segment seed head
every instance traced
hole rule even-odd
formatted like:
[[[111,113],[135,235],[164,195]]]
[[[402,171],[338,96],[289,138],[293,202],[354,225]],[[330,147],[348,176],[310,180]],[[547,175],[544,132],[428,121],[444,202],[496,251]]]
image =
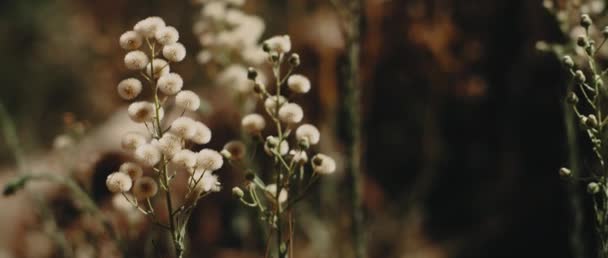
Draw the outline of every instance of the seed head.
[[[290,103],[283,105],[279,110],[278,116],[280,120],[286,123],[290,123],[292,124],[299,123],[303,118],[304,114],[302,108],[298,105],[294,103]]]
[[[296,74],[289,76],[287,83],[288,86],[293,92],[298,93],[302,93],[300,94],[307,93],[311,88],[311,84],[309,80],[309,79],[302,75]]]
[[[217,151],[209,149],[203,149],[196,154],[197,162],[197,167],[201,169],[203,169],[210,172],[213,171],[220,169],[223,165],[223,157]]]
[[[185,90],[178,93],[175,100],[177,106],[190,111],[195,111],[199,109],[200,105],[200,99],[198,95],[191,91]]]
[[[130,190],[132,186],[132,180],[127,174],[120,172],[115,172],[107,176],[106,183],[106,185],[109,191],[113,193],[117,193],[126,192]]]
[[[318,129],[313,125],[309,124],[302,124],[297,128],[296,133],[296,139],[300,142],[305,141],[309,144],[314,145],[318,143],[320,139],[320,133]]]
[[[131,162],[126,162],[121,165],[118,172],[122,172],[128,175],[131,179],[135,181],[143,175],[143,170],[140,166],[135,163]]]
[[[156,41],[161,44],[163,45],[167,45],[175,43],[179,40],[179,34],[177,30],[173,27],[171,26],[167,26],[165,27],[160,29],[156,31],[155,36]]]
[[[142,36],[134,31],[127,31],[120,36],[119,43],[122,48],[126,50],[133,50],[137,49],[142,46],[143,41]]]
[[[147,143],[149,144],[144,144],[138,147],[135,152],[135,158],[140,162],[146,165],[151,167],[155,165],[159,162],[160,162],[161,157],[161,153],[159,149],[153,144]]]
[[[143,52],[139,50],[135,50],[130,52],[125,55],[124,62],[126,67],[131,70],[141,70],[141,69],[145,68],[149,61],[149,59],[147,55]]]
[[[324,154],[316,154],[312,159],[312,163],[313,169],[316,173],[323,174],[331,174],[335,172],[336,168],[336,164],[334,159]]]
[[[126,100],[131,100],[135,98],[141,93],[142,89],[142,83],[137,79],[133,78],[130,78],[123,80],[118,84],[117,89],[118,93],[120,97]]]
[[[244,117],[243,118],[241,122],[242,129],[246,132],[250,134],[255,135],[259,134],[265,127],[266,123],[264,119],[261,115],[253,113],[254,114],[249,114]]]
[[[139,199],[145,199],[150,198],[156,195],[158,191],[158,185],[154,179],[146,176],[136,180],[132,190],[135,197]]]
[[[164,57],[168,60],[172,62],[180,62],[185,58],[186,54],[186,50],[184,46],[180,43],[178,42],[173,44],[165,45],[163,48],[162,52]]]
[[[163,75],[158,79],[157,86],[162,93],[168,95],[175,95],[181,90],[183,86],[183,81],[182,77],[178,74],[174,73],[170,73]]]

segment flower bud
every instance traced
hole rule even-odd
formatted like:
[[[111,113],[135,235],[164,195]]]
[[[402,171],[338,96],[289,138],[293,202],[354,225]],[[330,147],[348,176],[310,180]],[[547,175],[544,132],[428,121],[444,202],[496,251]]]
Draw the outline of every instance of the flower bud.
[[[579,100],[577,95],[573,92],[569,92],[571,93],[568,93],[568,95],[566,99],[567,102],[572,105],[576,105],[577,104]]]
[[[592,115],[589,115],[587,119],[585,124],[590,128],[596,128],[598,125],[598,121],[595,115],[591,114]]]
[[[577,70],[575,73],[574,78],[577,83],[584,83],[586,80],[586,78],[584,74],[581,70]]]
[[[297,53],[293,53],[289,58],[288,60],[289,64],[293,67],[298,67],[300,64],[301,63],[299,55]]]
[[[599,184],[595,182],[592,182],[587,185],[587,192],[590,194],[597,194],[600,190],[600,186]]]
[[[583,14],[581,17],[580,25],[586,29],[588,29],[590,25],[591,27],[592,21],[592,20],[588,14]]]
[[[572,174],[570,169],[563,167],[559,169],[559,175],[563,177],[570,177],[571,175]]]
[[[587,47],[589,43],[587,38],[585,37],[587,36],[578,36],[577,41],[577,45],[580,47]]]
[[[574,62],[572,58],[573,57],[571,57],[567,55],[562,58],[562,63],[568,68],[572,69],[574,66]]]
[[[247,73],[247,75],[248,79],[253,80],[257,79],[258,73],[254,68],[250,67],[249,66]]]
[[[244,197],[244,192],[241,188],[237,187],[233,187],[235,188],[232,188],[232,193],[235,197],[239,198],[239,199]]]

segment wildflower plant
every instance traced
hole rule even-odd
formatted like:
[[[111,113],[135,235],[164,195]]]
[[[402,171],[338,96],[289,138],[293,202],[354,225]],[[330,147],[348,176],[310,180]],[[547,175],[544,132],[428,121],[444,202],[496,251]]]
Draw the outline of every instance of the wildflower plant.
[[[289,35],[271,37],[262,44],[267,56],[267,62],[271,66],[274,77],[273,88],[259,80],[257,69],[249,68],[247,75],[254,89],[253,93],[261,103],[265,114],[250,113],[244,116],[241,121],[242,131],[262,144],[266,157],[272,165],[269,174],[259,174],[254,172],[255,168],[242,160],[245,145],[235,141],[226,145],[221,153],[234,165],[248,171],[244,188],[234,187],[231,192],[245,205],[257,209],[263,222],[271,229],[268,237],[267,250],[272,246],[270,239],[274,235],[276,242],[277,257],[293,257],[293,244],[294,224],[293,207],[303,199],[320,176],[334,173],[337,163],[329,156],[319,153],[310,158],[312,146],[320,143],[320,132],[314,125],[303,123],[305,113],[301,107],[286,96],[307,93],[311,88],[311,83],[305,76],[293,73],[300,63],[300,57],[295,53],[290,54],[291,44]],[[264,135],[264,131],[270,131],[269,135]]]
[[[211,139],[211,130],[204,124],[184,115],[199,109],[200,99],[196,93],[183,89],[183,80],[179,74],[170,71],[170,64],[182,61],[186,55],[186,48],[179,41],[179,33],[174,27],[168,26],[160,17],[150,17],[138,22],[131,31],[125,32],[120,38],[120,46],[129,52],[125,55],[124,62],[127,68],[136,72],[137,77],[129,78],[122,81],[117,86],[118,94],[125,100],[132,101],[128,108],[128,114],[133,122],[141,124],[147,129],[147,135],[129,132],[125,133],[122,138],[122,148],[133,155],[139,163],[129,162],[122,164],[119,170],[110,174],[106,181],[108,189],[113,193],[121,195],[156,225],[169,232],[174,248],[176,257],[183,257],[185,249],[185,229],[193,209],[199,200],[210,193],[220,191],[221,185],[215,172],[223,166],[223,158],[217,151],[209,149],[193,152],[187,147],[209,143]],[[161,192],[165,202],[166,219],[161,219],[152,201]],[[146,87],[152,91],[152,101],[137,100]],[[175,179],[182,172],[189,173],[188,179],[185,183]],[[177,118],[169,120],[168,108],[180,114]],[[145,176],[143,167],[153,169],[153,176]],[[185,195],[180,195],[181,191],[174,191],[176,187],[186,188]]]
[[[585,33],[578,35],[575,42],[577,47],[582,50],[576,58],[568,55],[562,57],[562,62],[572,77],[573,85],[567,95],[566,100],[580,121],[580,126],[590,141],[594,157],[594,164],[588,178],[576,178],[587,182],[587,191],[593,198],[596,227],[599,240],[598,257],[608,257],[608,176],[606,168],[608,149],[606,142],[606,130],[608,123],[606,104],[608,93],[604,83],[608,69],[602,69],[598,61],[598,54],[608,39],[608,26],[602,30],[602,41],[598,44],[592,38],[591,33],[594,29],[593,22],[589,15],[583,14],[580,20],[580,25]],[[559,172],[562,177],[574,178],[573,172],[568,168],[561,168]]]

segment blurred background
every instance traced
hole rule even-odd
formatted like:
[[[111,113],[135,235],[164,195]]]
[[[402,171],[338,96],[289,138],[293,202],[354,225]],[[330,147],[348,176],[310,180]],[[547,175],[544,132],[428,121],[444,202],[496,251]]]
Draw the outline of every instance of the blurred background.
[[[556,173],[568,160],[568,148],[562,104],[568,78],[554,54],[538,50],[538,40],[565,45],[570,39],[541,0],[365,0],[361,36],[361,60],[364,196],[365,227],[369,257],[594,257],[595,239],[589,199],[579,191],[580,186],[568,186]],[[242,107],[225,100],[230,95],[213,83],[214,72],[196,60],[201,47],[193,29],[202,6],[192,1],[62,0],[0,0],[0,90],[0,100],[16,124],[19,142],[31,167],[72,175],[118,223],[135,223],[134,232],[120,232],[130,245],[127,257],[151,257],[143,245],[154,232],[136,218],[122,218],[110,209],[111,196],[105,189],[105,177],[129,157],[121,153],[116,128],[122,128],[127,104],[116,95],[116,84],[129,74],[121,62],[125,52],[118,45],[118,37],[143,17],[160,16],[180,31],[180,39],[189,51],[185,61],[171,68],[184,76],[185,87],[199,92],[206,103],[201,115],[215,134],[210,146],[217,149],[238,135]],[[308,120],[321,126],[324,141],[320,149],[339,158],[345,152],[341,137],[348,128],[340,127],[341,103],[344,93],[337,71],[345,58],[345,42],[340,30],[340,19],[326,0],[248,0],[242,10],[266,21],[263,38],[288,33],[303,62],[299,71],[314,82],[311,93],[297,100],[303,105]],[[91,228],[62,188],[49,185],[32,185],[30,192],[45,191],[42,198],[30,198],[24,193],[0,199],[0,257],[66,257],[61,248],[73,248],[73,257],[112,257],[114,250],[96,237],[96,228]],[[263,240],[255,235],[255,216],[238,205],[226,190],[203,200],[188,227],[193,257],[263,257]],[[348,198],[343,179],[345,175],[341,166],[332,178],[324,178],[298,213],[297,257],[352,257],[349,213],[344,212]],[[15,176],[16,165],[7,142],[0,141],[0,183]],[[244,174],[224,168],[220,173],[225,190],[241,182]],[[79,143],[70,152],[57,150],[67,142],[56,137],[68,133]],[[604,0],[579,3],[593,9],[599,15],[606,13]],[[58,240],[53,232],[65,232]]]

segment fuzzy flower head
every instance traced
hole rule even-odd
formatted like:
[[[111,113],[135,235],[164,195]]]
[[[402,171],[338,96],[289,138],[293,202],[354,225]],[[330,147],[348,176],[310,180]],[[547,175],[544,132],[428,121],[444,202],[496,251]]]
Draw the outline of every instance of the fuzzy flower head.
[[[265,128],[266,124],[265,120],[264,119],[261,115],[257,114],[253,113],[255,114],[249,114],[242,118],[241,125],[244,131],[250,134],[254,135],[258,134]]]
[[[195,187],[195,192],[219,192],[221,189],[221,184],[219,181],[218,176],[213,174],[209,171],[202,170],[198,169],[192,176],[192,181],[198,182]]]
[[[210,172],[215,171],[219,169],[223,166],[223,157],[217,151],[209,149],[203,149],[196,154],[197,162],[197,166],[199,169],[203,169]]]
[[[144,52],[139,50],[135,50],[130,52],[125,55],[124,62],[126,67],[131,70],[140,70],[144,69],[149,62],[149,58],[148,57]]]
[[[266,186],[265,190],[274,198],[276,198],[277,189],[277,185],[275,184],[270,184]],[[279,203],[284,203],[288,198],[288,193],[285,188],[282,188],[278,197]]]
[[[165,27],[166,25],[163,19],[159,17],[149,17],[143,20],[142,20],[135,24],[134,28],[134,32],[135,31],[141,35],[148,38],[153,38],[158,30],[159,30]]]
[[[156,145],[164,155],[168,157],[172,157],[178,152],[182,149],[182,143],[180,138],[170,133],[166,133],[156,143]]]
[[[296,74],[289,76],[287,83],[288,86],[293,92],[302,94],[307,92],[311,89],[311,85],[310,80],[306,77],[302,75]]]
[[[273,156],[275,151],[276,152],[282,156],[286,155],[288,153],[289,149],[289,144],[284,140],[279,143],[279,138],[274,136],[268,136],[264,145],[264,149],[267,154],[271,156]]]
[[[137,148],[138,147],[146,143],[147,141],[146,137],[138,133],[130,132],[132,133],[127,133],[122,136],[121,141],[121,146],[124,150],[129,151],[131,152],[136,150]]]
[[[131,100],[135,98],[141,93],[142,89],[142,82],[137,79],[133,78],[130,78],[123,80],[118,84],[117,89],[118,93],[120,97],[126,100]]]
[[[291,41],[289,36],[287,35],[284,35],[280,36],[275,36],[271,38],[264,41],[264,48],[270,51],[277,52],[275,53],[283,54],[289,52],[291,49]]]
[[[179,92],[176,96],[175,100],[177,106],[190,111],[196,111],[200,106],[200,99],[198,95],[191,91],[186,90]]]
[[[320,139],[320,133],[318,129],[313,125],[309,124],[302,124],[297,128],[296,133],[296,138],[299,142],[303,142],[307,145],[314,145],[318,143]]]
[[[206,144],[210,142],[212,135],[212,133],[210,129],[204,124],[200,122],[195,122],[195,128],[196,130],[193,136],[189,138],[192,142],[199,144]]]
[[[177,43],[179,42],[167,45],[166,44],[163,48],[162,52],[164,57],[168,60],[172,62],[180,62],[185,59],[186,54],[186,50],[184,46],[180,43]]]
[[[164,60],[159,58],[156,58],[151,62],[146,65],[146,74],[149,76],[153,75],[152,74],[152,69],[155,71],[153,72],[154,78],[159,78],[159,77],[170,73],[170,68],[169,64]]]
[[[137,49],[142,46],[143,41],[142,36],[136,32],[134,31],[127,31],[121,35],[119,39],[119,43],[122,48],[126,50],[133,50]]]
[[[336,163],[334,159],[324,154],[318,154],[313,157],[312,162],[313,169],[316,173],[323,174],[331,174],[335,172],[336,168]]]
[[[166,26],[156,31],[155,36],[156,41],[161,44],[163,45],[167,45],[175,43],[179,40],[179,33],[174,27],[170,26]]]
[[[188,117],[179,117],[173,121],[170,131],[174,134],[182,138],[187,139],[192,138],[196,133],[196,129],[197,129],[195,121]]]
[[[152,121],[155,117],[156,114],[154,104],[145,101],[141,101],[137,102],[134,102],[128,106],[128,114],[131,119],[135,122],[139,123],[143,123],[148,121]]]
[[[297,104],[293,103],[289,103],[284,105],[279,109],[278,115],[279,119],[284,122],[287,123],[295,124],[300,122],[303,118],[304,114],[302,108]]]
[[[275,114],[277,111],[277,105],[279,109],[280,108],[285,104],[287,103],[287,99],[285,97],[281,96],[273,96],[266,98],[266,100],[264,102],[264,106],[271,114]]]
[[[134,196],[139,199],[145,199],[150,198],[156,195],[158,191],[158,185],[154,179],[146,176],[141,178],[136,181],[133,187],[132,191]]]
[[[143,170],[140,166],[135,163],[131,162],[127,162],[125,163],[124,163],[120,166],[119,171],[120,172],[127,174],[131,179],[135,181],[143,175]]]
[[[151,167],[155,165],[159,162],[160,162],[161,156],[162,155],[159,149],[153,144],[148,143],[140,146],[136,149],[135,154],[135,158],[142,163],[146,165]]]
[[[132,179],[127,174],[120,172],[115,172],[107,176],[106,183],[106,185],[109,191],[113,193],[117,193],[126,192],[130,190],[132,186]]]
[[[173,156],[172,161],[173,163],[185,168],[192,168],[196,166],[196,162],[197,162],[195,153],[189,150],[185,149],[179,151]]]
[[[174,95],[176,94],[182,89],[183,85],[183,80],[181,76],[179,74],[175,73],[169,73],[164,75],[163,75],[158,79],[157,84],[158,89],[164,94],[169,95]]]

